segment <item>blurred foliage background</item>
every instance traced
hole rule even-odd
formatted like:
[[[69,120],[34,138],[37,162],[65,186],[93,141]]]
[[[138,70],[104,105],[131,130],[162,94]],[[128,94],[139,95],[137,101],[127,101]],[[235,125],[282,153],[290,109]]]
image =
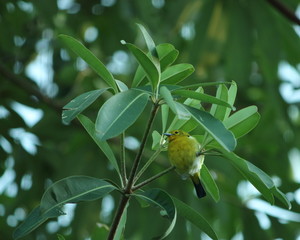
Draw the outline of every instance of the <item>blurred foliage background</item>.
[[[117,79],[130,83],[137,65],[133,58],[121,44],[119,40],[143,44],[142,38],[138,33],[135,23],[140,22],[148,28],[156,43],[170,42],[180,51],[178,62],[189,62],[195,66],[196,72],[188,79],[189,83],[216,81],[236,81],[238,85],[238,97],[235,105],[238,109],[251,105],[258,105],[261,116],[260,124],[247,136],[239,140],[236,152],[268,173],[292,202],[292,211],[287,211],[278,201],[276,207],[268,206],[253,187],[227,162],[216,157],[206,158],[206,164],[214,175],[221,192],[221,200],[216,204],[210,196],[200,200],[194,196],[192,183],[182,182],[176,173],[171,173],[152,183],[150,187],[160,187],[194,207],[206,218],[221,239],[300,239],[300,133],[300,51],[299,0],[278,1],[244,0],[151,0],[141,1],[102,0],[12,1],[2,0],[0,6],[0,175],[0,239],[10,239],[13,230],[39,202],[46,187],[54,181],[72,175],[87,175],[102,178],[117,178],[107,160],[80,125],[75,123],[65,127],[61,121],[62,107],[71,99],[84,92],[105,86],[102,80],[80,59],[65,49],[56,36],[61,33],[72,36],[83,42],[94,54],[104,62]],[[97,223],[110,225],[119,196],[116,192],[100,201],[65,206],[68,215],[48,222],[30,235],[26,239],[56,239],[56,233],[62,234],[68,239],[90,239],[91,235],[97,233]],[[163,228],[164,220],[150,209],[141,209],[138,203],[131,201],[125,237],[129,239],[141,239],[145,236],[156,234]],[[141,137],[148,114],[148,108],[136,124],[127,131],[128,140],[127,165],[131,166],[138,142]],[[179,218],[169,239],[209,239],[200,230]],[[164,152],[148,173],[148,177],[170,165]],[[84,113],[94,119],[99,108],[108,95],[103,96]],[[117,156],[120,141],[116,138],[110,141]],[[160,123],[156,122],[155,128],[160,132]],[[207,91],[214,94],[215,89],[210,87]]]

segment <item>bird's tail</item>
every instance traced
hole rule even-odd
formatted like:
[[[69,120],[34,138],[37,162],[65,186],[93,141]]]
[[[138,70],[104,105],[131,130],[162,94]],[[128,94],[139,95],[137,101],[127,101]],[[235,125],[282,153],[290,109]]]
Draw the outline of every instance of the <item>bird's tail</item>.
[[[206,196],[206,192],[202,185],[200,180],[199,173],[195,173],[197,174],[191,175],[191,178],[194,185],[198,198],[201,198]]]

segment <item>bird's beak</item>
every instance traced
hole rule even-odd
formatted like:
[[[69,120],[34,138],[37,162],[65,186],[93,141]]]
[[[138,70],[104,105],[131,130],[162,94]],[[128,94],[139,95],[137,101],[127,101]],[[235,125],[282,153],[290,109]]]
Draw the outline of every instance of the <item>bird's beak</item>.
[[[170,133],[163,133],[163,135],[168,136],[168,137],[174,135]]]

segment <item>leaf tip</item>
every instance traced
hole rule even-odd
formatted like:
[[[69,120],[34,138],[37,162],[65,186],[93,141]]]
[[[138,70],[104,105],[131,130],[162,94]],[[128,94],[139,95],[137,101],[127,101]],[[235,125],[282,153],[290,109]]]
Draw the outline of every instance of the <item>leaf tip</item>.
[[[122,45],[126,45],[127,44],[125,40],[121,40],[120,42]]]

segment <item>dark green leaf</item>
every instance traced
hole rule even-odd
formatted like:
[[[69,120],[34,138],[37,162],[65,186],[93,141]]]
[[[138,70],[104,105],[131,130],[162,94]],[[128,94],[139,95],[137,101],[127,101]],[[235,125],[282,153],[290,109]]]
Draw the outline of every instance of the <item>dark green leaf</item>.
[[[204,111],[191,107],[184,105],[185,109],[187,109],[192,115],[192,116],[203,128],[205,130],[227,151],[229,151],[229,152],[234,150],[236,145],[236,141],[233,134],[228,130],[225,127],[222,122],[215,118],[210,114]]]
[[[152,38],[147,31],[143,25],[139,24],[136,25],[139,27],[139,28],[144,38],[148,49],[151,54],[152,55],[157,58],[158,56],[156,49],[155,43],[154,42]]]
[[[161,77],[161,81],[165,84],[174,84],[174,85],[182,81],[194,72],[194,67],[190,64],[178,64],[169,67],[162,73]]]
[[[163,239],[169,235],[175,226],[177,214],[176,209],[174,203],[172,199],[167,193],[160,189],[151,189],[139,194],[132,194],[136,197],[144,200],[148,203],[152,205],[157,206],[163,210],[164,214],[171,222],[171,223],[167,230],[160,236],[155,238],[156,239]]]
[[[88,133],[103,152],[108,159],[112,165],[116,170],[117,171],[119,176],[120,176],[120,172],[118,164],[113,152],[110,147],[108,143],[105,141],[100,140],[100,136],[99,135],[95,130],[95,126],[93,122],[87,117],[83,115],[79,115],[78,118],[78,119]]]
[[[41,206],[37,206],[32,212],[31,211],[25,220],[16,228],[13,234],[13,238],[16,239],[22,238],[31,232],[42,224],[50,218],[58,217],[59,216],[64,215],[60,208],[55,208],[51,210],[46,213],[42,214],[40,207]]]
[[[236,155],[236,154],[223,151],[223,155],[238,169],[245,178],[251,182],[254,187],[262,194],[269,203],[273,205],[274,203],[274,198],[272,192],[269,188],[271,182],[267,180],[265,183],[264,180],[266,180],[265,175],[264,177],[260,176],[260,178],[257,170],[254,168],[249,169],[249,165],[251,167],[247,162],[247,161],[243,159]]]
[[[69,36],[61,34],[57,37],[76,54],[80,57],[103,79],[108,85],[114,89],[115,93],[118,92],[117,86],[115,82],[114,78],[111,73],[110,73],[102,62],[89,50],[81,43],[77,40]]]
[[[161,95],[164,99],[167,104],[176,115],[177,115],[178,119],[181,119],[185,120],[190,119],[191,116],[187,110],[178,103],[174,101],[172,96],[170,92],[167,87],[163,86],[160,89],[160,93]]]
[[[199,212],[196,211],[192,208],[183,202],[178,199],[174,197],[172,197],[179,215],[180,215],[200,229],[205,233],[211,238],[214,240],[218,240],[218,238],[216,234],[212,228],[209,224],[205,219],[205,218],[200,215]]]
[[[120,134],[124,131],[135,122],[140,115],[143,111],[148,101],[149,96],[147,93],[140,91],[131,89],[127,91],[119,93],[107,100],[99,110],[95,125],[97,133],[102,141],[116,136]]]
[[[17,227],[13,235],[13,239],[18,239],[30,233],[31,232],[47,220],[47,219],[57,217],[64,214],[61,209],[64,204],[69,203],[76,203],[80,201],[86,201],[95,200],[102,197],[117,188],[107,182],[103,180],[85,176],[73,176],[61,180],[55,183],[47,189],[43,196],[41,201],[41,205],[33,210],[27,217],[21,225]]]
[[[122,44],[126,45],[127,47],[135,57],[138,62],[141,66],[146,74],[146,75],[150,82],[153,90],[156,89],[157,89],[160,79],[160,74],[159,65],[157,64],[155,59],[151,59],[140,49],[134,45],[133,44],[127,43],[124,41],[122,41]]]
[[[108,88],[104,88],[104,89],[95,90],[84,93],[78,96],[63,107],[62,119],[63,123],[67,124],[71,122],[74,118],[92,104],[101,94],[105,92]]]
[[[51,185],[46,191],[43,196],[41,200],[40,208],[42,213],[46,214],[54,209],[59,208],[67,203],[76,203],[82,201],[90,201],[98,199],[116,189],[116,187],[104,180],[86,176],[72,176],[63,179]]]
[[[206,167],[204,163],[201,168],[200,175],[201,175],[201,179],[205,186],[205,188],[213,198],[216,201],[214,202],[218,202],[220,198],[219,194],[219,190],[216,184],[207,167]]]

